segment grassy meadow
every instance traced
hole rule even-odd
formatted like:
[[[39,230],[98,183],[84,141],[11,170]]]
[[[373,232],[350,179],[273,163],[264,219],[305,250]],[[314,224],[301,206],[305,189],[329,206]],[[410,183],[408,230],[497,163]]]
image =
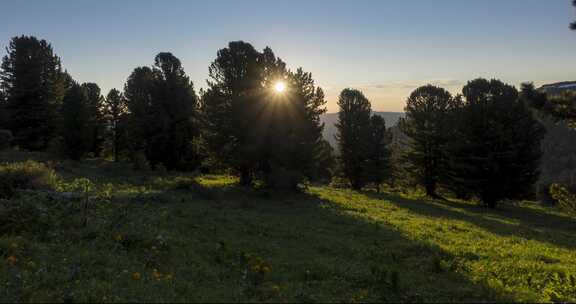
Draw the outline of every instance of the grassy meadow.
[[[380,194],[370,191],[360,192],[323,186],[310,186],[302,193],[276,193],[261,189],[241,189],[234,177],[133,171],[129,164],[116,164],[105,160],[53,161],[45,155],[3,151],[0,162],[13,162],[35,159],[49,163],[58,175],[57,192],[80,193],[79,198],[61,199],[41,191],[24,193],[0,205],[3,221],[0,225],[0,302],[18,301],[47,302],[59,301],[78,302],[232,302],[405,302],[576,301],[576,219],[534,202],[508,202],[493,210],[482,209],[472,202],[431,200],[419,194],[389,190]]]

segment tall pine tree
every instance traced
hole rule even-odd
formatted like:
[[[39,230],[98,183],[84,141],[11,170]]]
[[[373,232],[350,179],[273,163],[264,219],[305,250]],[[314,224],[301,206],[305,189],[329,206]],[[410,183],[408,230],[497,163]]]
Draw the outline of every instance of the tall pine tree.
[[[65,95],[61,109],[62,120],[62,124],[60,132],[63,139],[64,149],[66,156],[74,160],[80,160],[86,153],[90,151],[92,140],[92,135],[89,123],[90,119],[90,106],[85,92],[79,84],[74,83]]]
[[[31,36],[21,36],[12,38],[7,49],[7,54],[3,59],[0,72],[0,85],[7,96],[6,110],[9,118],[7,122],[8,127],[15,135],[14,144],[29,150],[44,150],[57,130],[58,120],[58,113],[65,90],[65,76],[61,69],[60,59],[54,53],[51,45],[47,42]]]
[[[410,139],[409,143],[410,147],[403,159],[410,165],[406,167],[416,179],[425,188],[427,196],[438,197],[436,191],[439,183],[445,176],[447,168],[447,155],[446,146],[450,137],[450,116],[454,110],[454,100],[449,92],[441,88],[429,85],[417,88],[408,99],[405,109],[406,117],[400,121],[399,127]]]
[[[539,163],[541,155],[540,143],[545,131],[541,124],[534,118],[532,112],[523,102],[519,101],[517,90],[513,87],[496,80],[477,79],[469,82],[463,89],[463,95],[465,99],[462,106],[455,113],[456,120],[455,135],[449,146],[451,180],[460,188],[480,198],[487,207],[494,208],[500,200],[518,198],[530,193],[539,175]]]
[[[344,175],[349,181],[353,189],[360,190],[367,182],[367,162],[370,151],[371,131],[370,121],[371,113],[371,105],[368,99],[360,91],[351,89],[344,89],[340,95],[338,103],[340,109],[338,121],[336,125],[338,131],[337,136],[339,155],[339,162]]]
[[[380,187],[383,182],[391,176],[390,156],[391,154],[388,145],[390,141],[391,134],[388,133],[384,118],[376,114],[373,114],[370,120],[370,138],[368,154],[366,166],[367,168],[367,181],[374,184],[378,192],[380,192]]]
[[[111,89],[104,100],[103,111],[104,117],[108,131],[108,138],[111,143],[115,162],[118,162],[120,158],[120,151],[124,145],[123,139],[124,139],[126,130],[125,126],[126,117],[128,108],[124,96],[116,89]]]
[[[228,47],[218,51],[217,57],[209,68],[209,75],[208,88],[203,97],[202,112],[203,110],[204,131],[203,138],[207,145],[209,151],[224,164],[236,170],[240,175],[240,185],[251,185],[252,181],[263,156],[261,152],[262,142],[262,125],[258,123],[263,106],[262,97],[265,75],[263,70],[262,55],[251,45],[242,41],[229,42]]]

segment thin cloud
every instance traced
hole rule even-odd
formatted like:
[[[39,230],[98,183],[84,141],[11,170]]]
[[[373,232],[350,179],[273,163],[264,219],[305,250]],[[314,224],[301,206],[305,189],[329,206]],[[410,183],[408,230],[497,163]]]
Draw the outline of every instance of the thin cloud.
[[[461,86],[464,84],[462,81],[455,79],[434,79],[430,80],[413,80],[395,81],[376,83],[372,83],[356,85],[355,87],[367,89],[413,89],[427,84],[431,84],[436,86],[448,88],[453,87]]]

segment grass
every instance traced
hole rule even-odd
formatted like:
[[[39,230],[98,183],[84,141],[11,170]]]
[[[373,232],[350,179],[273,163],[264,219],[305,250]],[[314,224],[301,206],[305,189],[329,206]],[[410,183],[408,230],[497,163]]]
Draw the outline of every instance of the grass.
[[[237,188],[235,178],[224,176],[205,176],[132,171],[128,165],[99,160],[82,162],[51,162],[62,179],[59,191],[88,191],[87,226],[82,226],[84,201],[56,202],[40,197],[22,197],[13,203],[43,205],[38,214],[43,218],[41,230],[20,229],[0,234],[0,302],[15,301],[51,302],[55,301],[152,302],[272,302],[391,302],[576,301],[576,220],[553,209],[527,202],[504,206],[497,210],[486,210],[463,201],[433,201],[414,195],[390,192],[379,194],[316,186],[299,195]],[[10,154],[0,154],[0,161],[23,160]]]

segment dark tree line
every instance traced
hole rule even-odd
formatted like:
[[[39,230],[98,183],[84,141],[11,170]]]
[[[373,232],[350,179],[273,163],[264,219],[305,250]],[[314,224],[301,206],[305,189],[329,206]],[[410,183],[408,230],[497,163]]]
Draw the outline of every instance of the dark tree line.
[[[98,85],[91,83],[78,84],[61,67],[60,60],[46,41],[23,36],[12,39],[2,63],[0,88],[0,126],[14,133],[14,145],[27,150],[55,150],[67,157],[76,160],[89,156],[111,155],[115,161],[130,159],[135,162],[145,162],[138,167],[163,168],[170,170],[202,170],[229,169],[238,174],[243,185],[251,185],[256,178],[269,187],[295,189],[301,181],[326,178],[331,172],[326,167],[332,164],[332,150],[322,138],[323,127],[319,116],[325,112],[324,92],[316,86],[311,74],[299,69],[291,72],[269,47],[260,52],[247,43],[238,41],[219,51],[209,70],[208,89],[197,95],[178,58],[167,52],[158,53],[151,67],[137,67],[127,79],[123,93],[113,88],[104,98]],[[278,92],[273,89],[279,81],[285,85],[286,91]]]
[[[0,74],[0,126],[12,132],[14,145],[30,150],[45,150],[56,146],[66,157],[77,160],[87,156],[100,157],[107,154],[116,160],[129,159],[142,168],[177,170],[230,171],[239,176],[241,185],[250,186],[257,179],[269,188],[294,189],[305,180],[329,180],[335,166],[353,189],[359,190],[368,185],[379,186],[393,177],[390,156],[391,133],[382,118],[372,113],[370,101],[359,90],[345,89],[339,96],[338,159],[334,160],[332,148],[322,137],[323,125],[319,118],[325,111],[326,101],[322,89],[317,87],[311,74],[300,69],[293,71],[268,47],[260,51],[244,41],[230,42],[227,47],[219,50],[209,68],[208,88],[197,95],[178,58],[167,52],[158,53],[152,66],[136,67],[126,81],[123,92],[113,89],[104,97],[96,83],[76,83],[62,67],[50,44],[34,37],[21,36],[13,38],[3,59]],[[406,117],[400,121],[400,128],[409,139],[408,149],[401,160],[412,178],[426,190],[427,195],[439,198],[439,191],[451,191],[462,197],[478,197],[486,206],[494,207],[499,200],[526,196],[537,178],[543,129],[533,116],[531,109],[543,109],[565,120],[574,119],[568,108],[574,101],[550,100],[528,85],[522,86],[522,95],[513,87],[496,80],[477,79],[469,82],[457,97],[443,89],[429,85],[416,89],[407,100]],[[285,90],[274,90],[278,83],[284,84]]]

